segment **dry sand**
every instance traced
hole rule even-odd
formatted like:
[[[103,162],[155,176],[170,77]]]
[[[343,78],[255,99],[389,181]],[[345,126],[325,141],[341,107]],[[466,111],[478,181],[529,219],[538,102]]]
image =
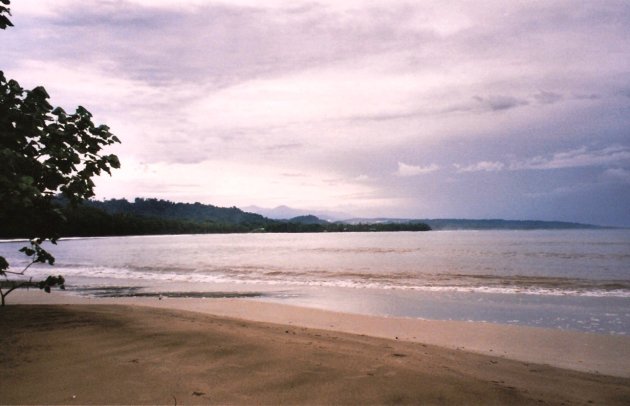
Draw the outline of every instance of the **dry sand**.
[[[224,403],[249,404],[385,404],[390,403],[457,404],[628,404],[630,400],[630,379],[558,368],[526,361],[479,354],[405,340],[403,325],[399,340],[344,333],[338,330],[358,328],[344,323],[366,323],[377,332],[390,327],[383,318],[344,317],[338,314],[239,300],[226,301],[200,300],[189,302],[170,299],[143,303],[174,308],[180,306],[186,308],[203,307],[204,311],[218,313],[228,305],[240,312],[267,313],[269,318],[279,317],[292,325],[272,324],[180,310],[118,305],[11,305],[0,310],[0,404],[193,404]],[[549,330],[515,328],[512,337],[516,341],[520,330],[532,355],[537,353],[536,346],[550,337],[558,341],[579,337],[592,337],[587,342],[606,347],[608,337],[587,334],[551,335],[538,342],[530,334]],[[436,335],[465,335],[465,330],[449,329],[448,322]],[[301,319],[303,324],[329,322],[328,330],[295,326]],[[491,335],[483,337],[475,332],[471,340],[485,340],[485,346],[497,348]],[[585,358],[593,360],[607,351],[601,348]],[[288,314],[270,316],[273,310],[285,309]],[[474,326],[491,327],[473,323],[458,323],[474,330]],[[627,360],[627,345],[618,356]],[[628,371],[621,366],[622,376]]]
[[[59,294],[48,294],[33,290],[12,293],[11,303],[32,304],[123,304],[192,311],[233,318],[344,332],[398,340],[416,342],[528,362],[544,364],[567,369],[630,378],[630,337],[595,334],[531,327],[474,322],[428,320],[405,318],[370,316],[337,312],[243,299],[211,299],[165,298],[161,300],[154,298],[102,298],[95,299]]]
[[[630,398],[629,380],[591,375],[412,343],[317,330],[251,322],[181,311],[124,306],[12,306],[3,310],[1,321],[3,350],[0,389],[2,403],[175,403],[325,403],[497,403],[501,404],[532,403],[541,400],[547,403],[621,403]]]

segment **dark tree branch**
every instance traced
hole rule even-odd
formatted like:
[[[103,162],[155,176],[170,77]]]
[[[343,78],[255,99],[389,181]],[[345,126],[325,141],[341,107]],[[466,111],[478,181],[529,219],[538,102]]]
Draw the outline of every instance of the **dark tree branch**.
[[[25,272],[35,263],[39,261],[34,260],[26,266],[22,271],[18,272],[5,270],[1,272],[7,274],[20,275],[24,275],[25,273]]]

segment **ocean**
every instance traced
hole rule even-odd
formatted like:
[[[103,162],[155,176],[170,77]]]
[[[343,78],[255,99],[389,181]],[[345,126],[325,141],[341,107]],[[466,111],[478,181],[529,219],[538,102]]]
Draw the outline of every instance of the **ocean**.
[[[55,246],[47,246],[56,258],[55,266],[39,265],[29,268],[28,275],[36,278],[61,273],[67,280],[67,294],[89,296],[160,296],[164,298],[182,296],[211,299],[217,297],[242,297],[246,300],[261,300],[354,313],[429,319],[474,321],[547,327],[619,335],[630,334],[630,230],[537,230],[533,231],[452,231],[369,233],[179,235],[64,239]],[[26,264],[26,258],[17,251],[25,242],[10,241],[0,244],[0,255],[5,256],[16,270]]]

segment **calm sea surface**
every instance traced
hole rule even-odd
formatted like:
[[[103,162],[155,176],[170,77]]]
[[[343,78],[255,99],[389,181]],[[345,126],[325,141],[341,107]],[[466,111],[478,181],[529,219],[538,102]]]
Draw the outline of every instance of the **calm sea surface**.
[[[559,231],[451,231],[380,233],[256,234],[164,236],[75,239],[63,240],[50,248],[57,260],[56,266],[34,266],[30,275],[63,274],[68,282],[68,294],[100,296],[114,295],[146,295],[212,297],[235,296],[358,313],[437,319],[469,320],[563,328],[610,334],[630,334],[630,230],[563,230]],[[15,267],[26,262],[17,251],[23,242],[0,243],[0,253]]]

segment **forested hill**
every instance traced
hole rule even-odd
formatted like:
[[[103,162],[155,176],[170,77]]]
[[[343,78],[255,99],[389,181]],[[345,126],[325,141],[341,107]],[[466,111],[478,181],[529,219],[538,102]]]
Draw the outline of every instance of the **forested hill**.
[[[30,218],[16,218],[6,219],[0,226],[0,238],[33,238],[52,229],[61,237],[82,236],[116,236],[139,235],[227,233],[267,232],[275,233],[408,231],[429,231],[430,227],[422,223],[404,224],[352,224],[330,223],[313,216],[302,216],[282,221],[269,219],[261,215],[245,212],[235,207],[224,208],[198,203],[178,203],[165,200],[136,198],[133,202],[122,199],[115,199],[103,201],[87,201],[76,207],[69,205],[60,198],[55,203],[65,219],[54,223],[50,221],[40,222]]]
[[[33,238],[52,229],[61,237],[78,236],[109,236],[214,233],[239,233],[260,230],[265,231],[267,226],[275,222],[257,214],[247,213],[237,208],[224,208],[196,203],[179,203],[156,199],[136,199],[130,202],[124,199],[115,199],[103,201],[86,201],[76,207],[69,205],[62,199],[57,199],[55,203],[62,212],[64,220],[40,222],[30,218],[7,218],[0,226],[0,238]]]
[[[210,222],[214,223],[259,226],[263,226],[271,221],[259,214],[245,212],[235,207],[225,208],[198,203],[180,203],[164,200],[152,198],[147,199],[137,198],[132,202],[125,199],[114,199],[102,201],[88,201],[86,204],[91,207],[97,208],[102,210],[109,214],[123,214],[153,218],[173,220],[181,220],[199,223]]]

